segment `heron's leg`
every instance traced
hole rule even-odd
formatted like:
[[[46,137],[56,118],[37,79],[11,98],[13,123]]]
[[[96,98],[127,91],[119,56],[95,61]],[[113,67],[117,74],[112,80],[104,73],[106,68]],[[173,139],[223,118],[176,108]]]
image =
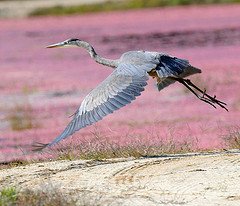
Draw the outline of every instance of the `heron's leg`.
[[[213,103],[218,105],[223,108],[227,111],[229,110],[225,107],[226,104],[227,106],[227,104],[217,99],[216,100],[216,95],[213,96],[215,97],[213,97],[206,93],[206,90],[203,91],[195,85],[188,79],[184,79],[185,82],[190,86],[191,86],[201,93],[202,93],[204,98],[209,100]]]
[[[190,91],[199,99],[209,104],[215,108],[217,107],[212,103],[212,102],[205,98],[204,97],[204,93],[203,91],[203,96],[199,96],[188,84],[183,80],[185,79],[178,79],[177,81],[182,84]]]
[[[215,108],[217,107],[213,104],[216,104],[223,108],[227,111],[229,110],[225,107],[226,103],[223,102],[216,99],[216,96],[213,97],[206,93],[206,90],[202,90],[194,84],[188,79],[184,79],[175,77],[171,77],[175,80],[182,84],[190,91],[199,99],[209,104]],[[198,95],[192,88],[196,89],[196,90],[202,94],[202,96]]]
[[[188,79],[184,79],[185,83],[186,81],[188,85],[191,86],[200,92],[205,96],[212,100],[213,101],[215,101],[224,105],[228,105],[227,104],[221,101],[216,99],[216,96],[213,97],[207,94],[205,89],[203,92],[200,88],[195,85]]]

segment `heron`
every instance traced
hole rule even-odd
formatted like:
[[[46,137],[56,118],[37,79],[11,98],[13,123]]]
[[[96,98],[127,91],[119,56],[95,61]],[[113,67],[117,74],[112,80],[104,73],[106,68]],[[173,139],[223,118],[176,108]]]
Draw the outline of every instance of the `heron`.
[[[156,79],[157,87],[159,91],[177,81],[183,85],[200,100],[216,108],[217,105],[228,111],[225,103],[217,99],[216,96],[211,96],[194,84],[188,79],[186,77],[194,74],[201,73],[201,70],[191,65],[188,60],[175,57],[164,53],[147,51],[129,51],[122,54],[120,58],[115,60],[104,58],[97,54],[92,45],[85,41],[75,38],[71,38],[59,43],[54,44],[47,46],[47,48],[72,47],[80,47],[86,50],[95,61],[100,64],[113,68],[113,72],[86,96],[77,110],[73,115],[72,119],[63,132],[49,143],[45,144],[41,143],[35,143],[35,151],[40,151],[45,148],[56,144],[62,140],[70,136],[77,131],[87,126],[99,121],[104,117],[132,102],[138,96],[143,92],[149,78],[150,77]]]

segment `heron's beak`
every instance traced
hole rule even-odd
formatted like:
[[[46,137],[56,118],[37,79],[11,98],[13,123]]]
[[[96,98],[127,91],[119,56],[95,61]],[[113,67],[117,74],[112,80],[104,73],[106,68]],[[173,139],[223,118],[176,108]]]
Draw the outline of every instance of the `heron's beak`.
[[[49,45],[45,48],[59,48],[65,46],[65,43],[63,42],[59,42],[61,43],[51,44],[53,45]]]

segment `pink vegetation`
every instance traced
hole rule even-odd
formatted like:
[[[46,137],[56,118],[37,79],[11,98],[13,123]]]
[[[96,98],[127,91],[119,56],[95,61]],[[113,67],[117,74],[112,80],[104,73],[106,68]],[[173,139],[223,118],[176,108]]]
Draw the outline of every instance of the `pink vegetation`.
[[[10,160],[21,157],[28,158],[21,152],[35,141],[42,142],[49,142],[61,132],[69,121],[67,117],[75,111],[87,93],[104,79],[112,71],[94,63],[85,51],[78,49],[44,49],[46,45],[67,39],[72,37],[86,40],[92,43],[98,53],[109,58],[117,58],[127,50],[141,49],[165,52],[183,58],[189,59],[193,65],[202,69],[203,73],[192,78],[196,84],[207,89],[210,94],[216,94],[218,98],[228,103],[229,113],[220,108],[215,109],[197,99],[177,83],[167,88],[159,93],[154,86],[154,81],[150,80],[145,92],[133,103],[109,116],[95,125],[84,129],[74,134],[70,140],[74,141],[93,137],[91,133],[96,130],[102,135],[108,137],[109,141],[123,146],[137,141],[143,144],[156,144],[163,139],[171,138],[177,141],[193,141],[196,148],[207,149],[221,148],[225,147],[223,137],[233,127],[239,126],[240,108],[240,57],[240,5],[226,5],[222,6],[184,7],[121,12],[65,17],[46,17],[16,20],[0,20],[0,69],[1,73],[0,82],[0,162]],[[13,113],[16,107],[27,103],[31,108],[30,112],[33,123],[33,127],[26,130],[13,131],[8,116]],[[230,34],[231,38],[227,38]]]

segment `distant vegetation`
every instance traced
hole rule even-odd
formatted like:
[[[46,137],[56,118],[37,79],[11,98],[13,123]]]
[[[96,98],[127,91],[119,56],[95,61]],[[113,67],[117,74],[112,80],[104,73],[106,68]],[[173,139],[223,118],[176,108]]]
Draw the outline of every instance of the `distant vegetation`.
[[[231,128],[228,134],[224,136],[224,141],[225,139],[226,144],[229,148],[240,149],[240,127],[234,127],[236,128]]]
[[[9,123],[11,128],[13,131],[17,131],[29,129],[36,128],[38,125],[34,117],[34,112],[32,106],[29,101],[28,96],[29,92],[28,89],[24,88],[24,90],[22,94],[22,103],[17,103],[12,107],[10,109],[8,113],[7,119]]]
[[[76,14],[80,14],[94,12],[112,11],[121,10],[139,9],[146,8],[160,7],[169,6],[188,5],[197,4],[207,4],[228,3],[235,3],[240,2],[240,0],[129,0],[127,1],[123,0],[121,1],[109,1],[102,3],[90,4],[75,6],[68,6],[66,7],[58,6],[47,8],[39,8],[34,11],[29,15],[31,16],[42,15],[61,15]]]
[[[14,131],[18,131],[22,130],[35,128],[33,114],[32,115],[33,111],[31,106],[30,104],[28,105],[17,105],[11,110],[9,115],[8,118],[7,118],[10,124],[11,129]]]

